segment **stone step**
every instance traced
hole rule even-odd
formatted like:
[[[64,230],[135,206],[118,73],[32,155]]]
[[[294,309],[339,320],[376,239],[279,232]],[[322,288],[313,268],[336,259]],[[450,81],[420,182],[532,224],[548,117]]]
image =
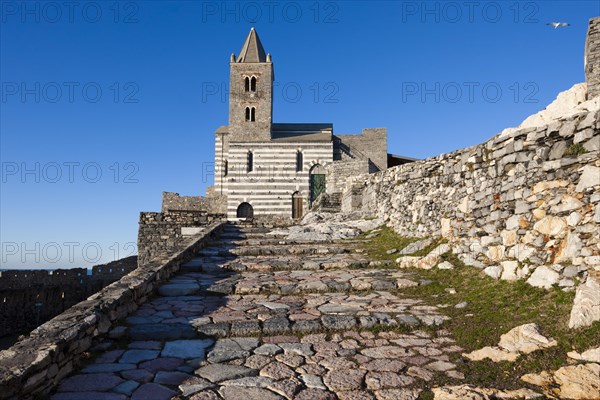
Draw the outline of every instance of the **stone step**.
[[[282,237],[272,237],[264,238],[264,236],[261,238],[223,238],[207,243],[207,245],[211,247],[216,246],[268,246],[280,246],[301,244],[306,245],[314,245],[314,241],[288,240]],[[356,244],[351,242],[344,243],[342,242],[324,241],[318,243],[319,245],[334,244],[346,245],[349,247]]]
[[[303,257],[292,256],[288,257],[273,257],[263,256],[251,257],[247,256],[232,260],[228,260],[222,264],[221,268],[238,272],[249,271],[280,271],[305,270],[353,269],[368,268],[372,262],[358,254],[342,253],[340,254],[333,254],[328,256],[310,255]],[[384,265],[384,263],[376,263],[376,266]]]
[[[209,272],[191,272],[180,275],[159,288],[159,295],[166,296],[196,295],[208,292],[224,294],[295,294],[321,292],[340,292],[382,290],[396,290],[414,286],[418,286],[418,282],[411,280],[409,274],[400,271],[375,269],[342,271],[343,270],[315,271],[307,270],[252,272],[247,272],[240,274],[218,268]]]
[[[262,239],[266,237],[273,238],[281,238],[283,239],[287,236],[283,234],[273,234],[265,235],[264,233],[242,232],[224,232],[218,237],[221,239],[233,240],[256,239]]]
[[[448,319],[438,311],[436,307],[424,305],[421,301],[401,297],[386,291],[375,291],[368,294],[326,293],[305,293],[301,295],[264,295],[260,294],[220,296],[194,295],[179,295],[175,292],[169,292],[172,296],[159,297],[141,306],[135,315],[126,319],[131,340],[154,340],[159,336],[166,336],[170,339],[191,337],[190,325],[195,328],[199,334],[218,337],[299,333],[305,334],[331,330],[356,329],[367,329],[379,326],[420,325],[438,325]],[[152,337],[152,329],[157,329],[156,337]],[[183,336],[175,337],[178,328]]]
[[[337,245],[325,245],[306,244],[304,245],[265,246],[242,246],[229,249],[229,253],[241,256],[261,256],[284,255],[313,255],[336,254],[347,253],[351,250],[345,247]]]

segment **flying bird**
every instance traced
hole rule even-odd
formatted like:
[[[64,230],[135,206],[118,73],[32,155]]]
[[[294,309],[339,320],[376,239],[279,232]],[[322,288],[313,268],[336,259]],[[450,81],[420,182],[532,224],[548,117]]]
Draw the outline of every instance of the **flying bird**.
[[[563,27],[570,26],[570,24],[565,22],[551,22],[546,24],[549,26],[551,26],[555,28],[555,29],[559,27]]]

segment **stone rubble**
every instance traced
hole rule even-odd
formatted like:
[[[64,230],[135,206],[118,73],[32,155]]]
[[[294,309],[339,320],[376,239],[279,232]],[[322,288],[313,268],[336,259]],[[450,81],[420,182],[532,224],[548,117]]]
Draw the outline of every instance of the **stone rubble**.
[[[548,372],[544,371],[538,374],[527,374],[521,377],[523,381],[543,388],[546,395],[552,398],[569,399],[596,399],[600,398],[600,364],[596,363],[589,363],[563,367],[553,372]]]
[[[501,336],[498,347],[492,346],[488,346],[470,353],[463,353],[463,356],[472,361],[479,361],[488,358],[495,362],[505,361],[514,362],[522,354],[527,354],[542,349],[552,347],[557,345],[557,341],[543,336],[539,333],[539,327],[534,323],[522,325],[514,328]]]

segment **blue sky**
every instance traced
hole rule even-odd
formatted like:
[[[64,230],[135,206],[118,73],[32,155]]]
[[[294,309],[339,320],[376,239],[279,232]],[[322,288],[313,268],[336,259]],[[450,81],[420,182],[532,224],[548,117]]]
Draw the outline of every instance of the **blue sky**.
[[[560,92],[583,80],[583,52],[588,19],[600,15],[599,1],[452,1],[324,2],[121,1],[27,2],[2,0],[0,34],[0,154],[2,166],[0,193],[0,241],[2,245],[2,267],[80,267],[113,260],[134,252],[139,211],[159,211],[162,191],[173,191],[185,195],[200,195],[213,180],[209,173],[214,152],[214,130],[227,123],[228,64],[230,53],[238,53],[251,26],[255,27],[267,52],[272,54],[275,69],[274,122],[331,122],[335,133],[359,133],[364,127],[388,127],[388,151],[420,159],[479,143],[545,107]],[[545,24],[551,21],[569,21],[570,27],[553,29]]]

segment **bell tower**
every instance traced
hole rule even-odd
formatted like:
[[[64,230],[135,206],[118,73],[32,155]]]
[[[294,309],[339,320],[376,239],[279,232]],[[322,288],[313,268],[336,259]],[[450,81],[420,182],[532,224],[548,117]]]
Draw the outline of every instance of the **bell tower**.
[[[231,54],[230,66],[229,113],[229,129],[230,139],[237,141],[249,141],[266,142],[271,139],[273,88],[274,73],[270,54],[266,54],[257,33],[253,27],[246,39],[238,56]]]

